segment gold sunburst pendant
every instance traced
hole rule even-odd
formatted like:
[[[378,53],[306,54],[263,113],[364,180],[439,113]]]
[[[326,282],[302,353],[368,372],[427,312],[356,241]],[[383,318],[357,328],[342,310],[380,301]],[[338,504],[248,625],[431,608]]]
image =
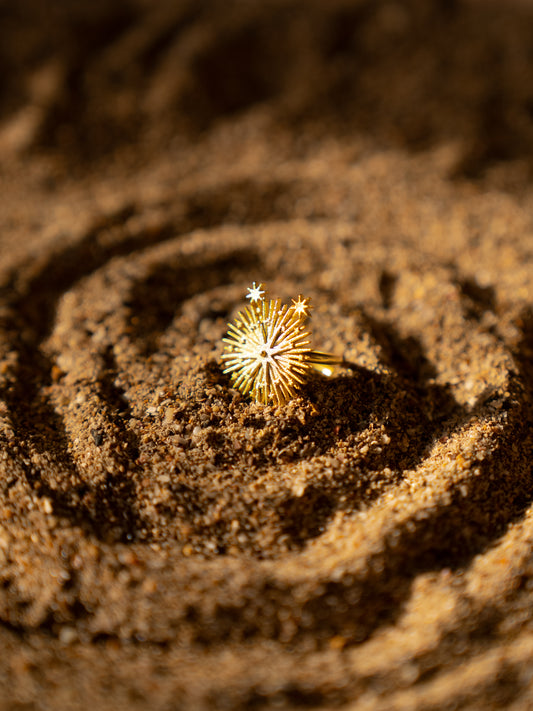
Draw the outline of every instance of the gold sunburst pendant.
[[[342,358],[311,349],[310,332],[307,328],[310,309],[310,299],[299,296],[290,306],[283,304],[280,299],[267,300],[263,285],[254,283],[248,290],[249,305],[239,312],[234,322],[230,324],[225,339],[225,351],[222,358],[226,367],[223,372],[231,374],[233,385],[244,395],[250,395],[257,403],[281,405],[294,398],[307,379],[313,367],[327,375],[332,373],[331,365],[342,363]]]

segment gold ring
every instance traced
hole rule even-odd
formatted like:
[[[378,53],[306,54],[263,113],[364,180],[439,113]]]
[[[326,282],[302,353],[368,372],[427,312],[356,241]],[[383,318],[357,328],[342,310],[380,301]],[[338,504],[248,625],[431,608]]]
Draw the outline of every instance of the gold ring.
[[[223,340],[226,345],[222,358],[226,367],[223,372],[230,374],[234,386],[244,395],[250,395],[257,403],[281,405],[293,398],[308,379],[312,368],[327,376],[332,376],[335,366],[343,364],[344,359],[331,354],[311,349],[310,334],[307,325],[311,310],[310,299],[299,295],[297,300],[293,299],[291,305],[282,304],[280,299],[268,300],[262,283],[258,285],[254,282],[247,295],[250,302],[236,317]]]

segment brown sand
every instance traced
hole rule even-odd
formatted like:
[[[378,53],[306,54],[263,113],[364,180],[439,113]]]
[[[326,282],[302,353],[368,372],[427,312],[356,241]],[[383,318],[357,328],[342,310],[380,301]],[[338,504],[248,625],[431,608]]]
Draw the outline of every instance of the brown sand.
[[[527,3],[347,0],[81,1],[54,3],[22,0],[0,3],[0,440],[0,710],[352,709],[357,710],[533,709],[533,481],[532,462],[533,7]],[[315,347],[343,354],[353,367],[330,379],[313,379],[299,398],[279,409],[257,406],[238,395],[221,371],[222,337],[252,280],[266,282],[273,296],[312,296]]]

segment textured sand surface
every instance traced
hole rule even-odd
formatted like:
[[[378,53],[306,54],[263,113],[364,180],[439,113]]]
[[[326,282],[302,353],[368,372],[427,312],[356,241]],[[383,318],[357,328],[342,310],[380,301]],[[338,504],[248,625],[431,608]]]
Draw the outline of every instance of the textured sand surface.
[[[528,3],[345,0],[81,1],[51,4],[23,0],[0,7],[0,709],[198,710],[333,709],[363,711],[533,708],[533,433],[533,7]],[[280,408],[256,406],[233,389],[221,366],[222,337],[254,279],[285,301],[301,293],[313,299],[313,346],[342,355],[352,365],[331,378],[312,378],[299,398]]]

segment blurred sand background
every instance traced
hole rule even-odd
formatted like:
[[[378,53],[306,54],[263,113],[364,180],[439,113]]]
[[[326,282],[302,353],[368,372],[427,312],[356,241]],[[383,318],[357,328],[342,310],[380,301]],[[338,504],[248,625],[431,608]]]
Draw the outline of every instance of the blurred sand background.
[[[533,709],[533,473],[532,469],[533,321],[533,8],[529,2],[447,0],[157,0],[4,1],[0,1],[0,710],[268,710],[275,709],[378,711]],[[273,297],[312,297],[314,347],[344,355],[352,368],[308,383],[300,397],[280,409],[259,406],[238,395],[221,371],[222,338],[252,281],[266,283]]]

